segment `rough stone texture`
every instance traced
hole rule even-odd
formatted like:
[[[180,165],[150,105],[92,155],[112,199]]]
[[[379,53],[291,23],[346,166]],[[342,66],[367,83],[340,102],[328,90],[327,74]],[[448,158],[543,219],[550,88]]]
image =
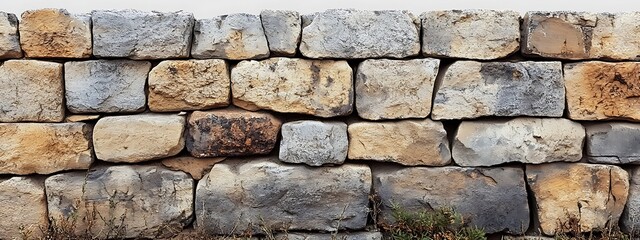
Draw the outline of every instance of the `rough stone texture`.
[[[216,59],[210,59],[208,60],[170,60],[161,62],[150,71],[148,80],[149,90],[148,104],[151,111],[166,112],[188,110],[199,110],[227,106],[229,105],[230,85],[229,66],[224,60]]]
[[[590,62],[570,63],[564,64],[564,70],[567,104],[568,108],[569,118],[577,120],[604,120],[619,119],[635,121],[640,121],[640,63],[634,62],[608,63],[603,62],[594,61]]]
[[[194,18],[191,13],[181,12],[164,13],[158,12],[147,12],[135,10],[101,10],[92,12],[93,36],[93,54],[97,57],[125,57],[133,59],[151,59],[184,58],[189,57],[190,46],[194,24]]]
[[[422,55],[429,56],[459,58],[488,60],[506,57],[519,49],[520,41],[520,14],[514,11],[480,10],[448,10],[444,11],[434,11],[426,12],[421,15],[422,25]]]
[[[184,136],[185,122],[185,116],[152,114],[141,114],[139,115],[113,116],[101,118],[96,124],[94,128],[93,139],[96,157],[101,160],[111,162],[123,162],[132,163],[155,159],[177,155],[184,148],[185,142]]]
[[[604,123],[599,123],[586,125],[586,156],[590,162],[612,164],[640,164],[640,124],[620,122],[606,122]]]
[[[0,212],[0,238],[5,239],[23,239],[25,235],[33,238],[31,239],[44,238],[41,229],[47,229],[49,224],[47,216],[47,204],[45,196],[45,189],[42,180],[31,177],[17,177],[4,177],[0,178],[0,203],[6,209]]]
[[[182,156],[178,157],[173,157],[165,159],[161,161],[162,165],[172,170],[182,171],[189,174],[195,180],[200,180],[204,175],[208,173],[213,166],[217,163],[224,161],[227,158],[223,157],[211,158],[197,158],[186,156]]]
[[[0,59],[13,58],[20,58],[23,56],[22,51],[20,45],[18,33],[18,20],[16,16],[12,13],[0,12]]]
[[[433,168],[415,167],[396,170],[386,169],[380,169],[380,172],[374,170],[374,188],[381,200],[381,208],[382,212],[378,219],[381,222],[386,223],[394,221],[390,207],[395,204],[408,211],[415,211],[430,210],[445,207],[451,207],[457,212],[461,214],[469,225],[482,228],[488,233],[492,233],[504,231],[511,234],[522,234],[528,229],[530,221],[528,203],[523,170],[519,168],[508,167],[488,168],[471,168],[449,167]]]
[[[603,229],[611,224],[616,226],[627,200],[627,195],[629,187],[629,180],[627,172],[616,166],[578,163],[552,163],[539,165],[527,165],[526,172],[526,178],[534,197],[537,208],[537,214],[543,234],[554,235],[560,227],[558,224],[567,222],[571,218],[580,219],[580,229],[584,232],[589,232],[593,230]]]
[[[436,120],[445,119],[466,119],[487,116],[531,116],[562,117],[565,104],[565,91],[563,83],[562,66],[560,62],[489,62],[459,61],[452,64],[446,71],[441,84],[436,91],[432,111],[432,118]]]
[[[265,58],[269,56],[269,47],[261,21],[260,16],[242,13],[219,16],[212,19],[200,19],[195,22],[194,33],[194,39],[191,51],[192,58],[218,58],[234,60],[253,59]]]
[[[536,236],[515,236],[503,235],[501,239],[504,240],[554,240],[557,239],[552,237]]]
[[[59,122],[63,120],[64,116],[63,70],[62,65],[58,63],[30,60],[6,60],[0,67],[0,122]]]
[[[355,159],[395,162],[403,165],[414,166],[420,165],[435,166],[443,166],[451,163],[451,155],[447,135],[442,123],[427,119],[422,120],[405,120],[394,122],[359,122],[348,125],[348,133],[350,142],[348,153],[348,159]]]
[[[335,234],[331,233],[301,233],[289,232],[285,234],[277,234],[274,239],[281,240],[325,240],[329,239],[342,240],[382,240],[383,238],[381,232],[362,232],[340,233]]]
[[[598,58],[616,60],[640,60],[640,45],[636,44],[640,41],[640,31],[637,27],[637,20],[640,16],[640,12],[614,13],[600,13],[596,14],[581,12],[529,12],[525,14],[523,25],[522,54],[553,58],[578,60],[579,59],[594,59]]]
[[[151,66],[151,62],[143,61],[117,60],[89,60],[91,61],[73,62],[66,62],[64,66],[65,70],[65,91],[67,108],[73,113],[102,113],[135,112],[142,111],[145,107],[146,100],[145,89],[146,79]]]
[[[355,102],[357,111],[359,116],[365,119],[373,120],[407,118],[425,118],[431,113],[431,104],[433,91],[440,61],[435,59],[394,60],[379,59],[369,59],[360,63],[357,69],[355,84],[356,101]]]
[[[123,166],[99,167],[88,172],[72,172],[55,175],[47,178],[45,182],[48,205],[49,218],[59,223],[73,223],[73,229],[76,234],[90,233],[100,239],[109,238],[155,238],[170,237],[178,232],[192,221],[193,215],[194,181],[185,173],[177,171],[172,171],[156,166],[145,166],[125,165]]]
[[[331,9],[316,14],[312,21],[302,28],[302,37],[300,48],[302,55],[309,58],[345,58],[350,59],[357,58],[380,58],[384,57],[397,58],[403,58],[417,55],[420,51],[419,20],[409,11],[388,10],[384,11],[373,11],[346,9]]]
[[[18,174],[23,175],[36,173],[39,174],[48,174],[64,170],[81,169],[87,169],[93,161],[91,141],[91,127],[83,123],[0,123],[0,155],[0,174]]]
[[[64,120],[64,122],[82,122],[96,120],[100,118],[102,116],[100,115],[67,115]]]
[[[187,149],[192,156],[197,157],[239,156],[269,153],[275,146],[282,122],[269,113],[257,112],[250,112],[237,109],[221,109],[223,110],[205,111],[196,111],[191,114],[188,119],[187,139],[186,140]]]
[[[512,162],[518,162],[536,164],[561,161],[576,162],[582,158],[582,148],[585,136],[585,129],[581,124],[560,118],[517,118],[509,120],[496,120],[466,121],[461,123],[454,138],[452,153],[454,161],[461,166],[489,166]]]
[[[294,56],[296,53],[298,45],[300,41],[301,29],[301,18],[299,13],[295,11],[279,10],[263,10],[260,15],[260,16],[271,54],[274,56]]]
[[[90,58],[92,51],[91,16],[88,14],[71,14],[64,9],[41,9],[26,11],[22,14],[19,28],[20,36],[20,43],[26,57],[35,58]]]
[[[636,236],[640,231],[640,219],[638,219],[640,216],[640,167],[636,166],[629,170],[630,180],[629,191],[627,201],[624,210],[620,219],[621,227],[624,231],[628,233],[632,233],[632,236]]]
[[[279,151],[279,159],[284,162],[295,163],[304,163],[311,166],[320,166],[324,164],[341,164],[346,160],[347,156],[348,145],[347,124],[340,122],[301,121],[300,121],[286,123],[282,125],[282,138]]]
[[[347,164],[339,167],[308,167],[301,165],[287,165],[279,163],[277,159],[262,158],[245,161],[227,161],[215,165],[207,176],[199,182],[196,190],[195,211],[196,218],[195,227],[207,233],[220,234],[256,232],[262,231],[259,225],[263,225],[268,229],[335,231],[339,229],[363,229],[367,221],[370,189],[371,185],[371,171],[368,166]]]
[[[242,61],[231,70],[231,86],[234,105],[250,110],[266,109],[279,112],[308,114],[323,117],[330,117],[348,115],[352,112],[353,101],[352,70],[346,61],[296,59],[286,58],[272,58],[262,61]]]

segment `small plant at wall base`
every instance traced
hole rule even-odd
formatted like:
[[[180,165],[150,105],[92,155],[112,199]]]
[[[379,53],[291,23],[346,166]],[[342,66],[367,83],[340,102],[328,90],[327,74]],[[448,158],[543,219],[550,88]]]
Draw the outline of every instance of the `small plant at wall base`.
[[[462,216],[449,207],[445,207],[432,210],[412,211],[410,212],[396,205],[392,205],[392,215],[396,222],[389,224],[381,223],[381,229],[385,235],[385,239],[400,240],[479,240],[486,239],[485,232],[481,229],[475,227],[467,226],[466,225]]]
[[[582,227],[580,218],[573,215],[569,215],[567,221],[558,221],[558,225],[560,226],[556,231],[556,235],[554,238],[557,240],[591,240],[595,239],[604,240],[624,240],[639,239],[636,237],[634,237],[622,232],[620,228],[615,221],[608,221],[606,227],[598,232],[591,232],[583,233],[581,230]]]

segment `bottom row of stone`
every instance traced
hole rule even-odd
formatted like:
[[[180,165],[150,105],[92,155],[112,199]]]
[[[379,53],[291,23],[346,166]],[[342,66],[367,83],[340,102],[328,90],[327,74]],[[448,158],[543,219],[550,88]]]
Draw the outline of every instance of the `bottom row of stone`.
[[[280,229],[314,231],[359,230],[364,229],[370,217],[376,217],[379,223],[393,222],[391,206],[396,205],[411,210],[451,207],[464,216],[468,223],[482,228],[488,233],[504,232],[511,234],[523,234],[530,226],[529,204],[526,183],[530,188],[534,198],[539,227],[544,234],[554,235],[561,223],[578,218],[583,231],[596,230],[621,219],[623,227],[630,229],[640,227],[639,223],[631,221],[632,216],[640,214],[640,196],[640,167],[631,171],[631,187],[628,173],[620,167],[596,164],[572,163],[556,163],[526,166],[526,171],[518,167],[500,167],[490,168],[369,166],[357,164],[347,164],[336,167],[312,167],[282,163],[273,157],[249,159],[230,159],[215,165],[207,175],[197,183],[187,174],[154,165],[143,166],[139,165],[99,166],[87,172],[71,172],[54,175],[43,181],[36,177],[16,177],[0,180],[0,202],[5,208],[0,213],[0,238],[7,239],[21,236],[26,231],[36,235],[50,224],[71,225],[77,234],[89,233],[105,239],[110,234],[128,238],[147,237],[153,238],[173,236],[195,220],[194,229],[209,234],[229,234],[264,233],[264,229]],[[370,199],[380,200],[380,213],[370,210]]]

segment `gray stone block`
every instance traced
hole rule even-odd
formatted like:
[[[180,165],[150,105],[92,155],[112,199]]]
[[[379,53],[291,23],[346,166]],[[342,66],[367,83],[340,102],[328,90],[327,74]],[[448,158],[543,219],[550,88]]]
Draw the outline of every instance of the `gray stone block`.
[[[265,10],[261,12],[260,16],[269,47],[272,56],[294,56],[297,50],[301,35],[301,25],[302,21],[299,13],[295,11],[271,10]]]
[[[301,121],[296,121],[283,124],[281,129],[282,137],[279,153],[279,159],[284,162],[295,163],[302,163],[313,166],[320,166],[324,164],[342,164],[345,160],[347,156],[348,145],[347,124],[339,122]]]
[[[218,58],[234,60],[253,59],[259,59],[269,57],[269,48],[266,36],[259,16],[248,14],[240,13],[220,16],[210,19],[201,19],[196,21],[194,29],[194,38],[191,53],[194,58],[204,59],[205,58]]]

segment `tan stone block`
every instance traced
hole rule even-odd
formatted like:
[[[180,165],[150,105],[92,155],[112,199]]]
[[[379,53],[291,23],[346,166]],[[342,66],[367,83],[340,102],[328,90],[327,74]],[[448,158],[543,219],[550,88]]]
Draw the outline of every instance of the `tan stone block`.
[[[93,161],[91,149],[91,127],[83,123],[62,123],[58,124],[50,123],[0,123],[0,150],[0,173],[7,174],[48,174],[64,170],[81,169],[87,169]]]
[[[5,239],[44,239],[43,230],[47,229],[49,225],[46,200],[43,179],[32,177],[4,177],[0,179],[0,203],[5,209],[0,212],[0,238]]]
[[[71,14],[64,9],[42,9],[26,11],[22,14],[19,28],[20,34],[20,43],[25,53],[26,57],[37,58],[87,58],[91,56],[92,52],[91,18],[89,14],[79,15]]]
[[[148,82],[149,93],[148,100],[148,104],[151,111],[164,112],[192,110],[200,110],[226,106],[229,106],[230,90],[230,81],[228,64],[224,60],[216,59],[208,60],[170,60],[161,62],[150,71]]]
[[[405,120],[394,122],[359,122],[348,125],[349,145],[348,158],[353,159],[395,162],[404,165],[414,166],[418,165],[437,166],[443,166],[449,164],[451,160],[451,155],[446,133],[442,124],[428,119],[423,120]]]

